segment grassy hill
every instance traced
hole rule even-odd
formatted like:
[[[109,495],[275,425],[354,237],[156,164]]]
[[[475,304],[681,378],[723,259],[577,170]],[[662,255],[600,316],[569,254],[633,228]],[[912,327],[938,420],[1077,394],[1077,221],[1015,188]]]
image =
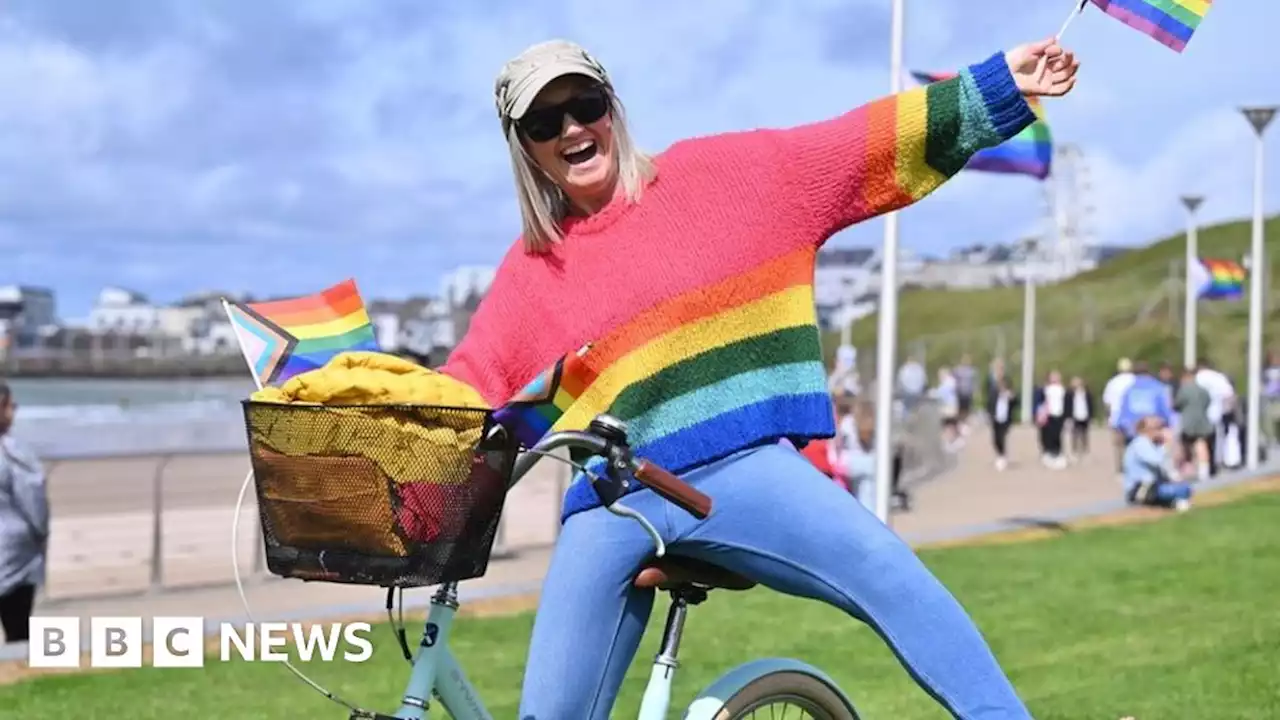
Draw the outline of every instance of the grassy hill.
[[[1126,254],[1094,270],[1063,282],[1039,287],[1037,298],[1036,378],[1056,368],[1068,376],[1078,373],[1099,389],[1114,371],[1116,360],[1122,356],[1178,366],[1182,360],[1182,264],[1185,252],[1185,236],[1180,234]],[[1004,357],[1016,380],[1020,381],[1023,313],[1023,287],[982,290],[919,290],[903,293],[899,303],[899,357],[921,352],[930,370],[956,362],[965,351],[981,366],[997,355]],[[1242,382],[1247,364],[1248,285],[1244,299],[1238,302],[1200,302],[1198,342],[1200,357],[1211,361]],[[1250,221],[1237,221],[1200,229],[1199,244],[1201,256],[1238,259],[1250,250]],[[1280,347],[1280,284],[1275,281],[1280,265],[1280,215],[1266,221],[1266,238],[1272,301],[1264,326],[1264,344]],[[873,314],[855,324],[851,335],[862,360],[873,363],[877,317]],[[825,343],[833,352],[839,338],[831,334]]]

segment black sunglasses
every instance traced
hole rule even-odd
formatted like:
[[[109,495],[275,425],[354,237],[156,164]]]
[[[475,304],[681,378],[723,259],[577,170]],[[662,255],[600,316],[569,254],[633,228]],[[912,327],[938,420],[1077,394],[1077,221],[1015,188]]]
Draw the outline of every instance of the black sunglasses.
[[[560,135],[565,115],[570,115],[579,123],[584,125],[593,123],[599,120],[609,112],[610,106],[609,98],[603,87],[595,87],[583,91],[560,103],[527,111],[523,117],[517,122],[517,126],[527,139],[533,142],[546,142],[554,139]]]

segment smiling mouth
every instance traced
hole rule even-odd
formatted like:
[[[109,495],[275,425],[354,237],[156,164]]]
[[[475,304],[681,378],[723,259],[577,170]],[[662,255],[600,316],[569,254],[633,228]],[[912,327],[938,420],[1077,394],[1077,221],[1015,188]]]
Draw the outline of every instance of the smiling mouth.
[[[598,147],[595,141],[588,140],[571,147],[562,153],[565,160],[572,166],[578,165],[586,162],[595,157],[598,151]]]

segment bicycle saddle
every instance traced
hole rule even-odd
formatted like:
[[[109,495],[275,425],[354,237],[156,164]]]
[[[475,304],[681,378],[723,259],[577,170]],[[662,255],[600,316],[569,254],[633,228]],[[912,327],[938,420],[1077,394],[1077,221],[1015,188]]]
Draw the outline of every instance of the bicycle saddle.
[[[687,557],[669,555],[650,562],[637,574],[633,582],[634,586],[641,589],[654,589],[669,591],[689,586],[707,590],[715,589],[738,590],[748,590],[758,584],[743,576],[712,563]]]

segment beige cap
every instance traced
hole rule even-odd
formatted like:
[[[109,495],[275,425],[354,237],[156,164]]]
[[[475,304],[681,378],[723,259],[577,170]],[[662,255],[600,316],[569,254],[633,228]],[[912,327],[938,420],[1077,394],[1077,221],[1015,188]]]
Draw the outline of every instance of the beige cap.
[[[1127,358],[1121,358],[1118,362],[1117,368],[1119,372],[1130,372],[1132,369],[1132,365],[1131,361]]]
[[[499,116],[505,122],[520,119],[527,111],[538,93],[553,80],[566,75],[583,75],[599,83],[609,84],[609,79],[602,65],[577,44],[564,40],[552,40],[531,46],[503,66],[495,82],[495,103]]]

